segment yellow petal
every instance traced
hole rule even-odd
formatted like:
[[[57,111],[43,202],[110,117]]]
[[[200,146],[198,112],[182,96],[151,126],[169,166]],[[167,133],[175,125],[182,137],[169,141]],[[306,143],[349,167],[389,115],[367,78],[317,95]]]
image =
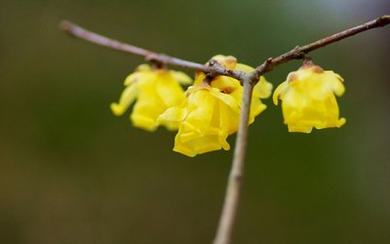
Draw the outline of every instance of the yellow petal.
[[[222,139],[223,142],[221,144],[221,137],[218,135],[212,135],[200,136],[191,140],[191,143],[182,142],[181,140],[181,136],[182,135],[178,134],[175,139],[175,145],[173,149],[175,151],[190,157],[193,157],[199,154],[202,154],[208,152],[215,151],[223,149],[225,150],[229,150],[230,148],[229,144],[224,140]]]
[[[253,97],[251,104],[249,119],[248,124],[252,124],[254,121],[256,116],[257,116],[267,108],[267,106],[261,102],[261,100],[254,98]]]
[[[119,116],[123,114],[128,108],[135,99],[137,95],[137,86],[134,84],[132,84],[124,89],[119,100],[119,103],[112,103],[111,105],[111,109],[114,115]]]
[[[223,131],[228,134],[231,134],[236,132],[238,128],[240,111],[238,110],[234,110],[232,109],[224,103],[223,102],[219,102],[219,115],[218,113],[219,119],[219,128]]]
[[[139,83],[147,81],[154,78],[154,74],[149,72],[138,72],[131,74],[125,79],[124,84],[126,86],[127,86],[133,83]]]
[[[127,77],[124,82],[124,86],[125,84],[126,86],[136,82],[152,79],[154,75],[154,74],[151,68],[148,64],[141,64],[143,65],[139,65],[134,73],[132,73],[128,76]]]
[[[232,70],[234,69],[237,63],[237,59],[233,56],[215,55],[212,59],[216,60],[217,62],[226,68]]]
[[[225,76],[216,76],[211,82],[211,86],[215,88],[218,88],[221,92],[229,94],[241,86],[239,81],[233,78]]]
[[[168,109],[159,116],[157,121],[160,125],[164,125],[165,126],[170,130],[177,130],[182,122],[185,118],[188,113],[186,107],[175,106],[175,107],[168,108]]]
[[[272,84],[268,82],[265,78],[261,76],[259,81],[255,86],[253,90],[253,96],[257,98],[261,98],[263,99],[267,98],[271,95],[273,86],[272,85]]]
[[[343,78],[339,75],[337,74],[332,71],[325,71],[326,78],[326,82],[327,82],[330,84],[331,88],[335,93],[337,96],[341,96],[344,94],[345,90],[345,88],[343,84]]]
[[[184,92],[182,88],[179,84],[177,80],[175,80],[173,76],[172,77],[171,72],[161,73],[161,72],[155,77],[154,87],[159,97],[167,108],[168,107],[174,106],[181,103],[185,97]]]
[[[139,65],[136,69],[137,72],[145,72],[152,71],[152,67],[148,64],[143,64]]]
[[[203,133],[208,129],[213,117],[214,112],[215,108],[216,100],[210,93],[208,90],[200,90],[196,91],[188,97],[188,108],[190,112],[186,118],[186,124],[191,125],[197,130]]]
[[[185,85],[189,85],[192,84],[193,81],[191,77],[190,77],[186,74],[184,72],[176,71],[171,71],[171,73],[176,81],[177,81],[181,84]]]
[[[213,88],[210,89],[210,94],[221,101],[227,105],[234,111],[239,113],[240,109],[240,105],[237,102],[235,98],[230,95],[222,93],[217,89]]]
[[[157,100],[143,100],[139,99],[135,105],[132,113],[130,117],[132,121],[134,126],[137,127],[147,130],[152,131],[156,129],[158,125],[157,119],[162,112],[164,112],[165,109],[166,108],[160,105],[159,107],[159,101]]]
[[[273,94],[273,101],[275,105],[278,105],[278,101],[280,97],[284,92],[285,94],[285,92],[288,87],[288,81],[284,81],[286,82],[281,83],[275,90]]]

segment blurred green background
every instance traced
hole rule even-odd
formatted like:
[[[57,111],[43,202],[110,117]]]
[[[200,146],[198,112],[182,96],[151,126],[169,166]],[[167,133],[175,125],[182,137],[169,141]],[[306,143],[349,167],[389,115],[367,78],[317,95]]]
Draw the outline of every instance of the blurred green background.
[[[116,118],[110,113],[109,104],[117,99],[122,89],[123,80],[143,59],[115,52],[68,37],[56,28],[60,20],[66,18],[95,31],[145,47],[200,62],[205,62],[215,54],[233,54],[244,63],[256,65],[269,56],[277,55],[294,47],[390,12],[389,0],[323,0],[315,1],[293,0],[221,0],[217,1],[99,0],[1,0],[0,12],[0,244],[168,243],[211,243],[221,208],[232,152],[215,152],[189,159],[171,151],[174,135],[161,128],[153,134],[133,128],[126,117]],[[342,114],[348,121],[344,128],[315,131],[311,134],[289,134],[282,122],[281,111],[268,100],[264,101],[269,107],[250,128],[250,140],[244,188],[235,235],[236,243],[390,243],[390,110],[389,79],[390,27],[371,31],[320,50],[311,55],[315,62],[342,75],[348,91],[339,101]],[[288,72],[299,68],[299,62],[292,62],[265,76],[276,85],[285,79]]]

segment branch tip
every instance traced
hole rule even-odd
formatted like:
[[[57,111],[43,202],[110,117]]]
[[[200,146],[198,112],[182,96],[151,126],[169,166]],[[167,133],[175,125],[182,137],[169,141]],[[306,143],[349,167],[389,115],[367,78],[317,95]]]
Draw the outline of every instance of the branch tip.
[[[390,23],[390,15],[384,15],[382,16],[378,18],[377,17],[377,22],[381,23],[380,24],[380,26],[384,26]]]
[[[72,29],[73,23],[67,20],[63,20],[58,24],[58,28],[63,31],[68,32]]]

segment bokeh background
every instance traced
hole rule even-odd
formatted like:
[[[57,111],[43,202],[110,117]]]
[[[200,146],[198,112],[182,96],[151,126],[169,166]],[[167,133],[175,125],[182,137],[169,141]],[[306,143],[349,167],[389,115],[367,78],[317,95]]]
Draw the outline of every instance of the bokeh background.
[[[269,56],[277,55],[294,47],[390,12],[389,0],[320,0],[316,1],[294,0],[201,0],[195,1],[95,0],[1,0],[0,12],[0,244],[168,243],[210,243],[214,234],[221,208],[232,152],[215,152],[189,159],[171,151],[174,134],[161,129],[152,134],[132,127],[127,117],[116,118],[110,113],[109,104],[117,99],[122,89],[123,80],[143,59],[111,51],[67,36],[56,28],[60,20],[66,18],[98,32],[145,47],[203,63],[215,54],[233,54],[246,64],[259,64]],[[320,50],[312,54],[314,62],[343,75],[348,92],[339,100],[342,114],[348,121],[344,128],[315,131],[311,134],[289,134],[282,122],[281,111],[268,100],[264,101],[269,107],[250,128],[250,139],[245,182],[235,235],[235,243],[390,243],[390,94],[390,27],[371,31]],[[288,72],[298,68],[300,62],[293,62],[282,66],[266,76],[275,85],[284,80]]]

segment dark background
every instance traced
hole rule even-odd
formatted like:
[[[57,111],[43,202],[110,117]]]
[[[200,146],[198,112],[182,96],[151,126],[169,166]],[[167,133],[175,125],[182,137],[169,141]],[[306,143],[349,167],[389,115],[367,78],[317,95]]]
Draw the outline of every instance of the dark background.
[[[256,65],[269,56],[275,56],[294,47],[390,12],[389,0],[323,0],[319,1],[289,0],[150,1],[100,0],[93,1],[61,0],[1,0],[0,13],[0,244],[168,243],[211,243],[221,208],[232,152],[215,152],[189,159],[171,151],[174,134],[162,129],[152,134],[132,127],[126,116],[117,119],[110,113],[109,104],[117,99],[122,89],[123,80],[143,59],[115,52],[68,37],[56,28],[60,20],[66,18],[98,32],[145,47],[203,63],[216,54],[233,54],[244,63]],[[327,69],[335,70],[345,78],[347,92],[339,101],[342,115],[348,119],[344,128],[315,131],[311,134],[290,134],[283,123],[280,108],[273,106],[270,99],[264,101],[269,107],[251,127],[245,182],[235,235],[236,243],[390,243],[390,141],[389,84],[390,27],[370,31],[315,52],[312,56],[315,62]],[[298,68],[300,62],[293,62],[282,66],[265,77],[276,85],[283,81],[288,73]]]

